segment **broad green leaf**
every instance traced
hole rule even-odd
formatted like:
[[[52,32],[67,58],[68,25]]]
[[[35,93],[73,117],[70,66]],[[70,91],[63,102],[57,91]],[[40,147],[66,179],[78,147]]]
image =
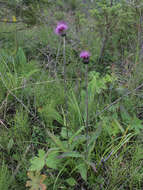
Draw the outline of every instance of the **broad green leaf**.
[[[45,151],[43,149],[39,149],[38,151],[38,155],[39,157],[44,159],[45,157]]]
[[[71,177],[71,178],[66,179],[66,182],[71,186],[75,186],[77,183],[75,179]]]
[[[36,156],[32,159],[30,160],[31,164],[31,166],[29,170],[32,171],[39,171],[44,167],[45,163],[45,151],[41,149],[38,151],[38,157]]]
[[[53,151],[55,152],[50,152],[48,155],[47,160],[46,158],[46,163],[47,167],[54,169],[55,169],[59,168],[57,167],[61,165],[60,164],[61,161],[58,156],[60,154],[56,151],[57,152]]]
[[[31,166],[29,170],[32,171],[39,171],[44,167],[45,161],[43,159],[37,157],[33,158],[30,162],[31,162]]]

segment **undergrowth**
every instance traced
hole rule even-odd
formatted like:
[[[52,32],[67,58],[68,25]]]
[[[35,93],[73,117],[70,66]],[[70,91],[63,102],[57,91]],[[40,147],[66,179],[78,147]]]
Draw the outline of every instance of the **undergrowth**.
[[[62,1],[58,1],[54,3],[50,1],[30,2],[25,1],[9,2],[3,4],[3,11],[10,11],[9,20],[15,12],[17,18],[10,23],[5,20],[5,14],[0,12],[2,18],[0,26],[0,38],[1,42],[0,51],[0,164],[0,189],[7,190],[44,189],[56,190],[63,189],[74,190],[78,189],[95,190],[121,190],[139,190],[143,189],[143,149],[142,145],[143,119],[143,77],[142,73],[143,69],[142,62],[142,1],[108,1],[86,2],[70,0],[69,2]],[[66,35],[65,53],[63,57],[63,42],[62,37],[56,36],[54,29],[56,21],[63,20],[67,21],[69,28]],[[86,66],[80,61],[79,54],[82,49],[88,49],[91,53],[91,57],[88,66],[88,73],[86,73]],[[86,130],[87,114],[86,106],[88,98],[88,131]],[[85,80],[85,74],[88,74],[88,86]],[[66,67],[66,79],[64,75],[64,62]],[[21,13],[16,9],[21,6]]]

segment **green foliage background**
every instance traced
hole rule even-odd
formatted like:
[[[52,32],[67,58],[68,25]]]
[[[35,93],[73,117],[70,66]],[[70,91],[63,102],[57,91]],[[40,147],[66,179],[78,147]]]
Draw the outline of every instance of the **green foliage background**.
[[[97,190],[143,189],[143,145],[142,141],[143,123],[143,49],[143,0],[106,0],[94,1],[70,0],[66,1],[36,0],[6,0],[0,2],[0,189],[8,190],[43,189],[56,190],[63,189],[74,190],[78,189]],[[66,62],[66,84],[63,80],[63,40],[53,32],[59,20],[67,21],[69,27],[66,38],[66,48],[65,52]],[[92,54],[88,68],[88,87],[86,92],[85,74],[86,68],[79,58],[80,50],[88,49]],[[85,129],[86,116],[85,105],[87,92],[88,94],[88,135]],[[67,105],[64,103],[67,98]]]

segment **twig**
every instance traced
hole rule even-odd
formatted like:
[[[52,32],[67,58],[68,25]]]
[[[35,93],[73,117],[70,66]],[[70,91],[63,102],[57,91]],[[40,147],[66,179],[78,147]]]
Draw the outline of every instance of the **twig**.
[[[7,126],[5,125],[1,119],[0,120],[0,124],[1,124],[8,130]]]

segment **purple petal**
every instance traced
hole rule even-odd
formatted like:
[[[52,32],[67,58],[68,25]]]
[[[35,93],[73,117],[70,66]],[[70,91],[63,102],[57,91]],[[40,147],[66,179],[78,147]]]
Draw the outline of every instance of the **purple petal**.
[[[86,59],[90,57],[91,55],[89,51],[82,51],[80,54],[80,58]]]
[[[68,25],[63,21],[59,21],[61,22],[58,22],[56,27],[55,32],[57,35],[61,35],[62,34],[68,29]]]

